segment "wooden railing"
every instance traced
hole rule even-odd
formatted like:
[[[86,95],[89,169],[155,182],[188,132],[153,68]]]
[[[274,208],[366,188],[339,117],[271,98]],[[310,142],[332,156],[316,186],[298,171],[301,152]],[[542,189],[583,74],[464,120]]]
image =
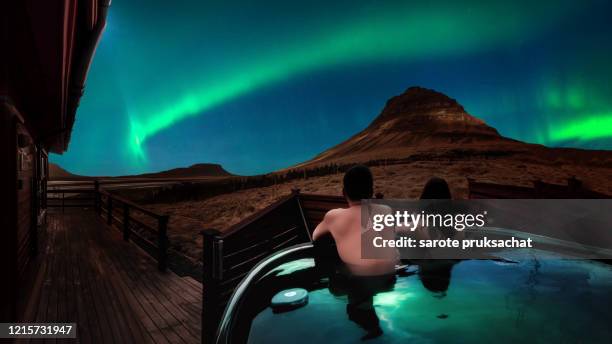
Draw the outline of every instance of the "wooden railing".
[[[298,243],[310,241],[310,236],[301,212],[298,197],[298,190],[233,226],[223,233],[215,230],[206,230],[202,232],[203,238],[203,302],[202,333],[204,342],[211,341],[216,331],[218,323],[227,302],[235,288],[245,275],[261,260],[275,251]]]
[[[295,189],[291,194],[283,198],[259,212],[245,219],[222,233],[215,230],[206,230],[202,232],[203,238],[203,297],[202,338],[205,343],[213,340],[222,313],[231,295],[236,287],[248,272],[260,261],[274,252],[296,244],[310,242],[313,229],[326,212],[333,208],[346,207],[346,202],[343,197],[307,194],[303,194]]]
[[[56,208],[81,207],[93,207],[95,204],[95,194],[96,192],[94,188],[86,188],[80,187],[78,188],[48,188],[46,194],[46,203],[47,207]]]
[[[169,216],[156,213],[120,196],[111,193],[101,188],[97,194],[96,211],[101,217],[105,218],[108,225],[114,225],[122,230],[124,240],[128,241],[131,240],[136,243],[151,255],[157,259],[158,267],[161,272],[167,270],[167,258],[168,244],[167,229]]]
[[[47,190],[47,203],[49,207],[92,207],[99,216],[105,219],[107,224],[119,228],[123,233],[123,238],[127,241],[131,240],[138,245],[157,260],[159,271],[166,271],[168,263],[168,249],[169,245],[167,233],[169,215],[160,214],[145,208],[123,197],[114,194],[102,188],[98,182],[94,181],[91,187],[81,185],[77,187],[52,187]],[[51,197],[48,195],[56,195]]]

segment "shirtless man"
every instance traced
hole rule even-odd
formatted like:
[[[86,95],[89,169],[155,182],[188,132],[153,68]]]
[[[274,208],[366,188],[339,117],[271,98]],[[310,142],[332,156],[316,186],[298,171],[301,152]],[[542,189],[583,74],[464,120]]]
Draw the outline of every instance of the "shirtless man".
[[[359,165],[347,171],[343,180],[343,194],[349,204],[349,208],[339,208],[328,211],[323,220],[316,228],[313,233],[313,241],[328,233],[334,238],[340,258],[347,266],[352,274],[359,276],[370,276],[385,275],[394,273],[396,259],[361,259],[361,200],[373,198],[373,177],[368,167]]]

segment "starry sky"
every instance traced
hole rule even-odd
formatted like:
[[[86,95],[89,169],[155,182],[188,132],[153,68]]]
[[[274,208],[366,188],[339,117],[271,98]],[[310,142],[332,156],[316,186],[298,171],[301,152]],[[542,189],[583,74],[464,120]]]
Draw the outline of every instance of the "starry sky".
[[[205,162],[219,163],[232,173],[248,175],[268,172],[306,160],[366,127],[379,114],[387,99],[417,85],[438,90],[458,100],[468,112],[486,121],[506,137],[547,145],[612,150],[612,27],[609,23],[612,3],[603,0],[505,1],[201,1],[114,0],[110,9],[107,26],[94,58],[67,152],[50,159],[73,173],[88,175],[124,175],[156,171]]]

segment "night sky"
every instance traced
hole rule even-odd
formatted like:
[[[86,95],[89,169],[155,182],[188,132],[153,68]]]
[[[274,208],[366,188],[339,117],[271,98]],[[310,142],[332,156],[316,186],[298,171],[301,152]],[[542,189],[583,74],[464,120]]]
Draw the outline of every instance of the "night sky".
[[[432,88],[457,99],[468,111],[498,129],[504,136],[545,145],[605,149],[612,149],[612,26],[609,22],[612,5],[609,1],[301,1],[189,1],[115,0],[109,12],[108,24],[94,59],[67,152],[50,158],[68,170],[83,175],[121,175],[163,170],[204,162],[221,163],[228,171],[239,174],[263,173],[302,162],[366,127],[380,111],[387,99],[414,85]]]

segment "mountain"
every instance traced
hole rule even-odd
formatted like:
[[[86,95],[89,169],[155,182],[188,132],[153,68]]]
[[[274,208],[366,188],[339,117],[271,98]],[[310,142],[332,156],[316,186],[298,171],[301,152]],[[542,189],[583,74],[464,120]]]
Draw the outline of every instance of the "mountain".
[[[88,178],[82,176],[76,175],[69,172],[58,165],[50,162],[48,166],[49,178],[51,180],[62,180],[79,179]]]
[[[394,138],[388,142],[379,142],[379,144],[412,144],[427,141],[463,141],[475,139],[499,139],[500,137],[496,129],[489,126],[481,120],[468,114],[457,101],[439,92],[419,87],[411,87],[402,94],[389,99],[382,112],[365,131],[371,136],[382,136]]]
[[[64,180],[87,179],[93,179],[95,178],[109,181],[114,179],[123,180],[129,179],[150,178],[183,179],[207,177],[217,177],[234,176],[220,165],[211,163],[201,163],[192,165],[188,167],[176,168],[158,172],[135,175],[112,177],[99,176],[95,177],[89,177],[72,174],[58,165],[53,163],[49,163],[49,175],[51,180]]]
[[[198,163],[200,164],[195,164],[188,167],[180,168],[176,168],[164,171],[152,173],[142,174],[135,176],[129,176],[132,177],[155,178],[183,178],[206,177],[215,177],[232,176],[232,174],[227,171],[219,164],[207,163]]]
[[[512,156],[546,163],[559,160],[566,161],[571,164],[580,163],[612,166],[612,152],[562,148],[550,148],[539,145],[526,143],[501,136],[496,129],[488,125],[483,121],[471,115],[455,100],[439,92],[421,87],[410,87],[403,93],[388,100],[382,111],[368,127],[341,143],[323,152],[312,159],[294,167],[303,167],[333,163],[350,163],[384,159],[404,159],[413,156],[434,160],[442,155],[446,158],[466,158],[466,156]]]

